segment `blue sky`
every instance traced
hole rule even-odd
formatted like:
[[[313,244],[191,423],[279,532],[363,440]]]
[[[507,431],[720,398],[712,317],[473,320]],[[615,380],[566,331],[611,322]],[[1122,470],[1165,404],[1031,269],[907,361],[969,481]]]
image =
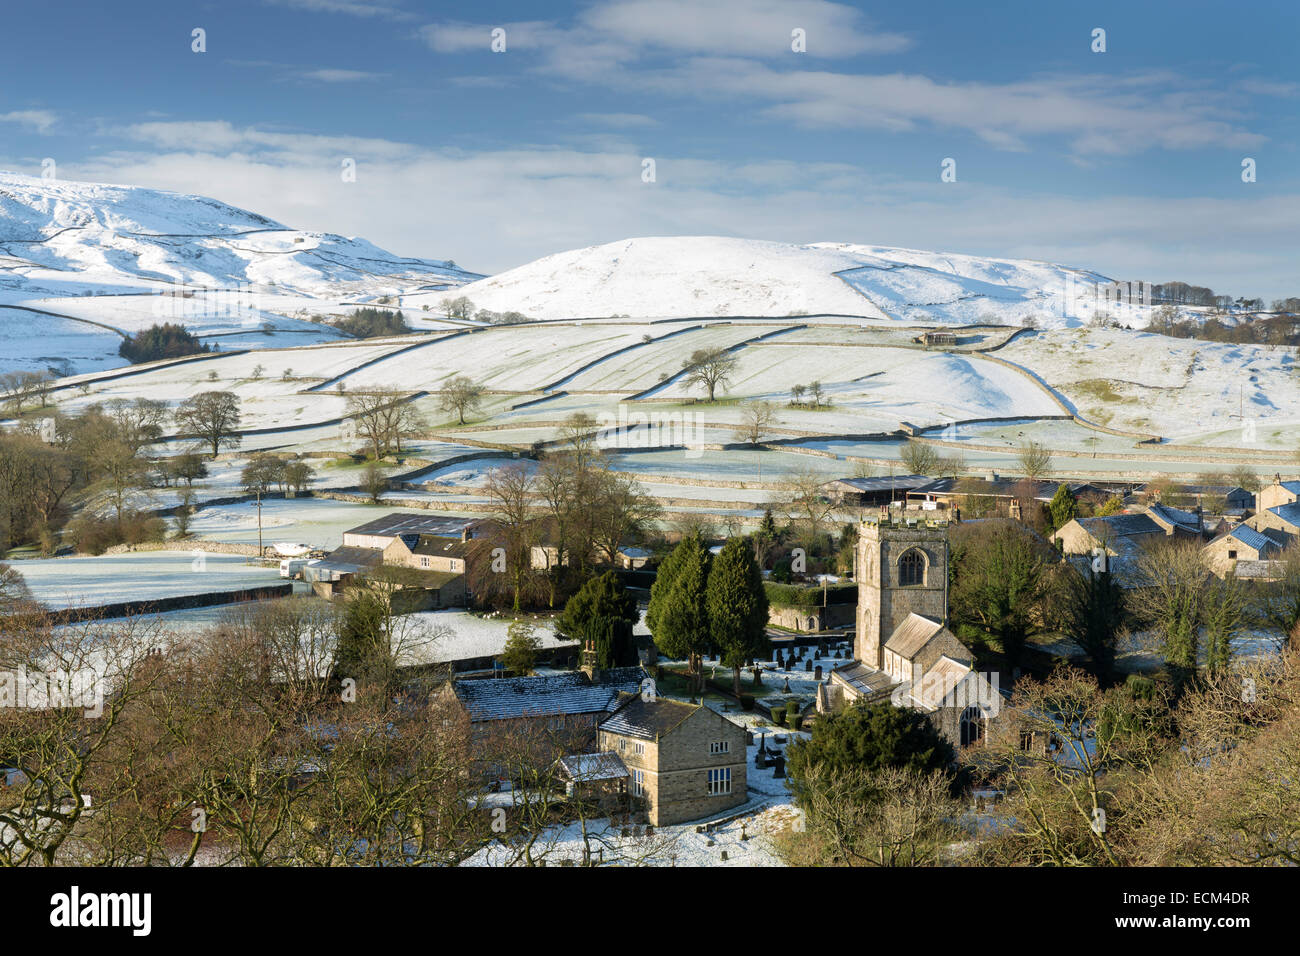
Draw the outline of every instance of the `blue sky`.
[[[581,3],[422,3],[415,0],[229,0],[194,3],[158,2],[23,4],[6,9],[0,94],[0,167],[37,174],[43,157],[56,159],[60,177],[137,184],[211,195],[298,226],[364,236],[398,253],[453,259],[467,268],[493,273],[555,251],[638,235],[720,234],[798,242],[840,241],[1057,260],[1125,278],[1182,279],[1267,298],[1300,294],[1295,252],[1300,200],[1296,10],[1288,3],[1013,3],[843,4],[812,0],[599,0]],[[956,160],[957,182],[939,181],[944,158]],[[205,29],[207,52],[191,52],[191,30]],[[1241,162],[1255,159],[1258,181],[1242,183]],[[506,52],[491,52],[491,30],[505,29]],[[1106,53],[1091,51],[1093,28],[1106,30]],[[807,53],[791,51],[793,29],[805,30]],[[355,183],[339,176],[343,158],[356,160]],[[655,159],[655,182],[641,180],[646,157]]]

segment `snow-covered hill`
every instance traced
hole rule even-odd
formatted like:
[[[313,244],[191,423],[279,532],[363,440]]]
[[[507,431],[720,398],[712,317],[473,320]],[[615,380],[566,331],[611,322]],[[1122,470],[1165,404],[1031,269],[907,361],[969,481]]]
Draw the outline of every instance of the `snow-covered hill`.
[[[480,309],[521,312],[533,318],[752,316],[776,317],[828,313],[921,324],[994,322],[1018,325],[1031,317],[1043,326],[1080,324],[1092,316],[1094,294],[1109,279],[1098,274],[1031,260],[994,259],[885,247],[835,243],[801,245],[718,237],[653,237],[631,239],[557,254],[471,284],[454,292],[407,297],[403,304],[437,304],[447,298],[465,294]]]
[[[481,277],[458,269],[452,262],[397,257],[362,239],[294,230],[267,218],[206,197],[142,188],[49,180],[0,172],[0,289],[8,302],[17,291],[32,296],[121,293],[148,290],[160,282],[226,289],[241,286],[320,298],[390,295],[421,288],[455,286]]]

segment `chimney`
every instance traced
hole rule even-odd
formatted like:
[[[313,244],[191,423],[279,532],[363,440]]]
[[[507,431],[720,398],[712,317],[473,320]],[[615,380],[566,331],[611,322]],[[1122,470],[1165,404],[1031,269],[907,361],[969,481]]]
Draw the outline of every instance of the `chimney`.
[[[461,543],[468,542],[473,536],[472,530],[468,525],[462,529],[461,536]]]
[[[601,674],[593,641],[589,640],[584,643],[581,659],[580,671],[586,675],[592,683],[596,683],[600,680]]]

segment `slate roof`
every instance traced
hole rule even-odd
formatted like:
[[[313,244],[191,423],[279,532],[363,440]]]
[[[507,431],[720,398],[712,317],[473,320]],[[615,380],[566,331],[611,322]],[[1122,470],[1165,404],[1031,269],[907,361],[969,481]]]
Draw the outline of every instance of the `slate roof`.
[[[907,660],[911,660],[931,639],[943,629],[943,624],[912,612],[895,630],[884,646]]]
[[[601,722],[599,726],[600,730],[618,734],[652,740],[670,732],[698,710],[701,706],[658,697],[647,700],[638,694],[622,702],[615,713]]]
[[[1276,515],[1294,527],[1300,527],[1300,501],[1273,507],[1267,510]]]
[[[926,484],[914,488],[908,493],[917,495],[930,494],[944,495],[961,494],[1007,498],[1017,497],[1021,487],[1026,481],[1034,487],[1033,496],[1035,500],[1050,501],[1062,483],[1066,485],[1074,495],[1097,490],[1094,486],[1086,482],[1061,482],[1057,481],[999,478],[993,480],[964,477],[946,477],[932,480]]]
[[[376,549],[346,546],[335,549],[320,561],[312,565],[314,569],[347,572],[357,572],[376,567],[382,561],[382,552]]]
[[[577,671],[545,676],[459,680],[454,683],[454,691],[473,721],[495,720],[534,716],[552,716],[603,713],[611,710],[618,704],[618,693],[636,693],[646,675],[641,667],[611,669],[603,673],[599,682],[592,683],[584,672]]]
[[[470,519],[431,515],[417,515],[402,513],[391,513],[344,532],[346,534],[353,534],[395,537],[405,533],[428,534],[444,537],[459,537],[465,529],[473,527],[480,523],[479,519]]]
[[[1148,514],[1120,514],[1098,517],[1076,519],[1078,524],[1099,540],[1163,533],[1161,528]]]
[[[1200,533],[1201,527],[1201,521],[1195,513],[1161,504],[1154,504],[1148,508],[1148,515],[1158,524],[1162,524],[1166,527],[1175,527],[1191,533]]]
[[[1284,562],[1272,560],[1238,560],[1234,570],[1235,576],[1240,579],[1269,581],[1277,579],[1281,574],[1281,568]]]
[[[1261,552],[1270,547],[1274,544],[1273,540],[1263,533],[1245,526],[1238,526],[1227,535],[1251,548]]]
[[[458,539],[447,538],[426,534],[415,536],[415,544],[411,543],[406,535],[401,536],[413,554],[462,558],[468,554],[471,546],[469,542],[464,542]]]

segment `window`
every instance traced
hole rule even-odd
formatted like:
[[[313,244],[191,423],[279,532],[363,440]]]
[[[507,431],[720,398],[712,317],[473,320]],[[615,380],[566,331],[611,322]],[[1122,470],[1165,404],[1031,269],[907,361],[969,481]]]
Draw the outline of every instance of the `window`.
[[[619,739],[619,748],[620,752],[626,752],[626,743],[627,743],[625,739]]]
[[[983,735],[983,727],[980,710],[977,706],[968,706],[962,713],[960,719],[960,737],[962,746],[967,746],[977,742]]]
[[[634,741],[632,751],[634,755],[643,755],[645,751],[644,743]]]
[[[631,771],[632,791],[633,796],[641,797],[645,795],[644,776],[644,770],[635,769]]]
[[[1230,559],[1237,559],[1237,551],[1229,549],[1226,556]]]
[[[719,742],[712,742],[710,745],[710,754],[725,754],[729,753],[729,741],[721,741]]]
[[[731,793],[731,768],[721,768],[708,771],[709,795],[722,795]]]
[[[924,584],[925,570],[925,559],[922,553],[914,548],[903,554],[899,560],[899,580],[900,586],[919,586]]]
[[[429,556],[420,556],[420,564],[422,568],[429,568],[431,563]]]

